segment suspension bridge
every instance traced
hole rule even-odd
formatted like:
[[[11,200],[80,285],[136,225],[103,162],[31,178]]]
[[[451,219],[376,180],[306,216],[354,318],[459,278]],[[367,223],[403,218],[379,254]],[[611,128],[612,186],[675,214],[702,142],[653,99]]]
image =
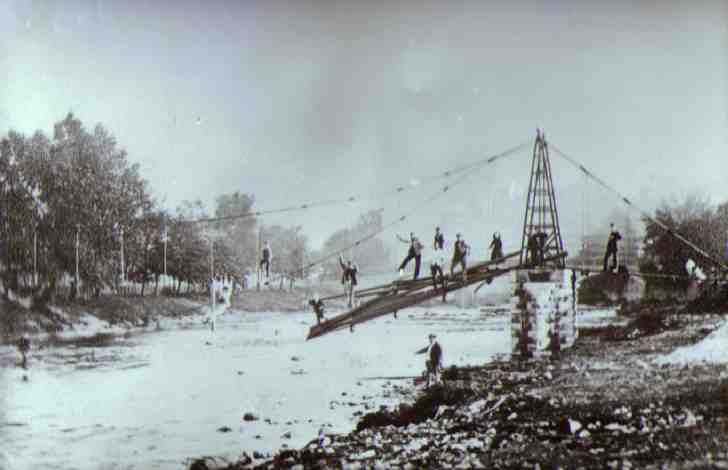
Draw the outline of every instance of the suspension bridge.
[[[562,239],[550,160],[550,150],[574,167],[586,178],[613,194],[623,203],[657,226],[723,272],[727,270],[722,260],[700,247],[648,213],[588,169],[578,161],[547,142],[545,135],[539,130],[533,143],[529,183],[521,237],[521,248],[498,259],[472,263],[465,271],[439,276],[434,279],[430,276],[412,280],[399,280],[357,291],[355,296],[362,302],[350,310],[330,318],[310,328],[308,339],[313,339],[348,327],[353,332],[354,326],[398,311],[437,297],[445,298],[448,294],[479,283],[476,290],[492,282],[495,278],[517,271],[529,271],[534,279],[540,276],[546,280],[550,271],[568,269],[588,274],[598,271],[590,267],[567,264],[567,253]],[[426,209],[436,200],[460,185],[482,168],[525,150],[531,144],[523,143],[502,152],[432,176],[422,180],[428,187],[440,180],[448,180],[439,189],[423,200],[408,213],[392,219],[376,230],[295,270],[278,275],[292,278],[341,255],[405,221],[416,212]],[[188,220],[189,223],[209,223],[353,203],[370,198],[372,195],[353,195],[345,198],[309,202],[271,210],[263,210],[228,216]],[[378,193],[378,196],[396,195],[416,189],[412,186],[400,186]],[[630,272],[632,276],[675,279],[679,276]],[[345,298],[347,294],[323,297],[323,301]]]
[[[586,276],[598,270],[566,264],[567,254],[561,234],[558,209],[553,182],[548,143],[543,133],[538,131],[534,144],[526,206],[523,218],[521,249],[494,260],[476,262],[462,272],[412,280],[399,280],[358,291],[357,296],[362,302],[350,310],[311,327],[307,339],[313,339],[348,327],[353,332],[356,325],[390,314],[396,315],[398,311],[440,296],[445,300],[446,294],[480,283],[476,291],[496,278],[517,271],[527,271],[531,280],[548,280],[550,271],[568,269],[579,271]],[[725,270],[725,266],[721,261],[651,216],[572,158],[555,148],[556,153],[574,166],[588,178],[618,196],[623,203],[638,210],[644,218],[655,223],[678,241],[685,244],[707,260]],[[633,273],[642,277],[658,277],[674,279],[671,275]],[[344,298],[346,294],[321,299],[326,300]],[[501,154],[500,159],[514,152],[517,148]],[[453,185],[444,186],[442,193],[450,189]],[[404,216],[389,225],[404,221]],[[486,159],[485,164],[492,163],[495,159]]]

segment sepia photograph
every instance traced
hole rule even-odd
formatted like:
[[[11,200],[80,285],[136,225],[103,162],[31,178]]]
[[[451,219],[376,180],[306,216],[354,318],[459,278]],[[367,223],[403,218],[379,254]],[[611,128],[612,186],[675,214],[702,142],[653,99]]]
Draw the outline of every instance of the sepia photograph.
[[[728,1],[407,0],[0,0],[0,470],[485,469],[728,470]]]

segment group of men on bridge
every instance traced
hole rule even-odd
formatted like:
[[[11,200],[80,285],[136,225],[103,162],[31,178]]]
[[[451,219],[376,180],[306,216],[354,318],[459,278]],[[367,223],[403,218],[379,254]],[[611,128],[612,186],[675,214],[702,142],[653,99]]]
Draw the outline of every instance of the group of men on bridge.
[[[397,239],[401,242],[409,245],[408,253],[400,265],[398,270],[401,277],[407,265],[411,260],[415,261],[413,280],[418,280],[420,271],[422,253],[425,248],[412,231],[409,240],[403,238],[397,235]],[[470,253],[470,245],[466,243],[461,233],[457,233],[453,248],[453,253],[450,266],[450,275],[453,276],[455,267],[460,266],[462,271],[463,279],[467,280],[467,258]],[[442,277],[445,264],[445,260],[443,255],[445,244],[445,238],[439,226],[435,228],[433,244],[435,255],[431,263],[431,273],[434,278],[438,274]],[[491,261],[503,257],[502,244],[499,232],[495,232],[490,246],[491,250]]]

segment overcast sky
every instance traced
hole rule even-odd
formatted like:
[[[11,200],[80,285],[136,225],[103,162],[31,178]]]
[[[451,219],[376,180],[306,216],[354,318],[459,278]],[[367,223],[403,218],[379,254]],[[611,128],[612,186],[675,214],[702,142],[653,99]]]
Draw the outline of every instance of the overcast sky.
[[[725,2],[625,1],[621,2],[545,1],[524,2],[264,1],[0,1],[0,133],[12,128],[29,134],[39,128],[51,134],[52,124],[71,110],[90,128],[99,121],[108,127],[142,169],[155,194],[171,208],[186,199],[202,199],[211,210],[215,196],[235,190],[255,194],[260,209],[377,192],[490,155],[534,138],[536,127],[544,127],[551,142],[649,210],[662,198],[697,190],[717,201],[728,199],[728,70],[728,7]],[[481,171],[399,227],[400,234],[414,230],[429,240],[433,225],[442,223],[447,236],[459,231],[483,250],[494,230],[502,231],[507,248],[519,243],[530,158],[528,151]],[[565,238],[576,241],[584,222],[599,223],[620,203],[593,185],[587,192],[582,176],[551,154]],[[385,207],[384,220],[395,218],[437,191],[439,184],[414,190],[404,199],[380,198],[353,205],[267,218],[263,223],[302,224],[315,245],[368,208]]]

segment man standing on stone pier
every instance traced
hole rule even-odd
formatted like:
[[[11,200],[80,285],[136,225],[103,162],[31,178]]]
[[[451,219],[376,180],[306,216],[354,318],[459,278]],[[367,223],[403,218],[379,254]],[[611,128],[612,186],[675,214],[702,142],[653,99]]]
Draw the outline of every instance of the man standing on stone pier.
[[[603,268],[604,272],[610,271],[618,267],[617,252],[618,254],[618,241],[622,239],[621,234],[614,228],[614,223],[610,223],[610,234],[608,240],[605,254],[603,262]],[[612,265],[608,270],[608,261],[611,255],[612,261]]]

